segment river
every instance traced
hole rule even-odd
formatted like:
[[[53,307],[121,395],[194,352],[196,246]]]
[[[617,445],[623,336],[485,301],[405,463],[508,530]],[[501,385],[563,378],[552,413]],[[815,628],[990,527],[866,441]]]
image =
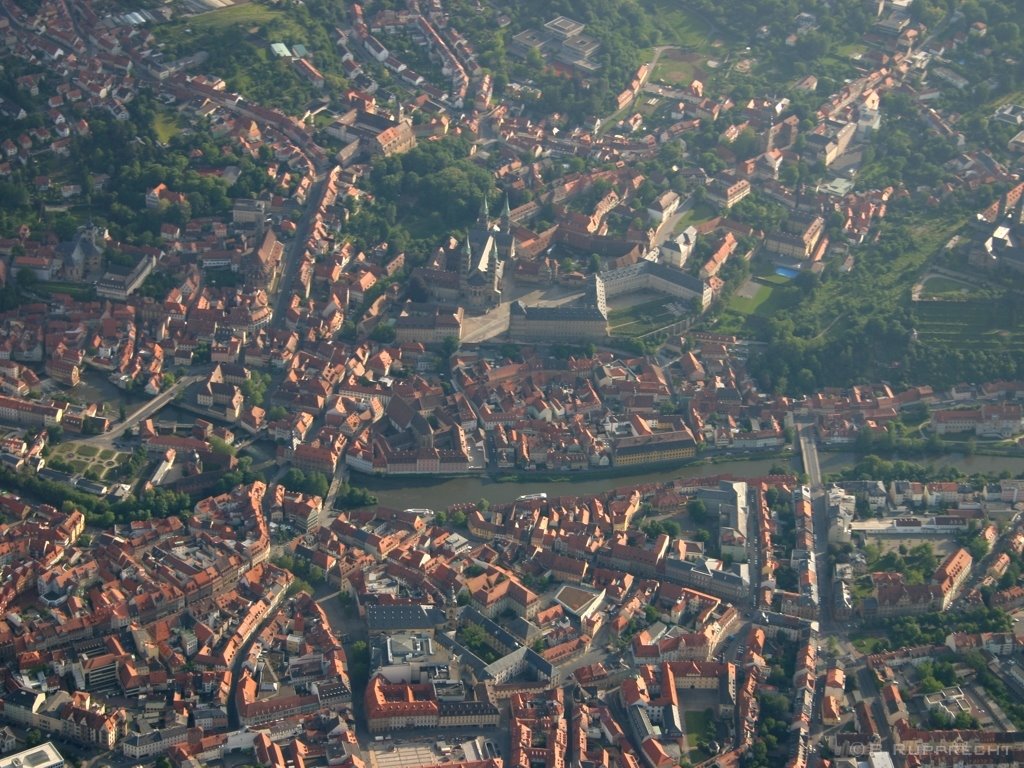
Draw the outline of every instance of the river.
[[[788,461],[783,458],[691,464],[678,467],[625,475],[603,476],[599,474],[575,473],[558,480],[528,479],[509,481],[497,481],[489,477],[475,476],[440,478],[420,477],[388,478],[351,476],[355,485],[364,485],[377,496],[381,505],[393,508],[420,508],[443,509],[457,502],[474,501],[485,498],[492,503],[508,503],[525,494],[544,492],[554,496],[598,494],[621,486],[665,481],[672,478],[684,478],[723,474],[732,474],[738,477],[767,475],[773,465],[787,465],[797,472],[802,468],[797,455]]]
[[[531,479],[502,482],[483,476],[438,478],[426,477],[397,477],[393,478],[365,477],[354,473],[351,479],[354,485],[364,486],[375,494],[382,506],[399,509],[416,508],[445,509],[453,504],[486,498],[491,503],[508,503],[525,494],[544,492],[554,496],[596,494],[627,485],[721,474],[732,474],[738,478],[765,476],[773,465],[787,465],[796,473],[802,470],[799,456],[795,455],[788,460],[784,458],[722,461],[715,463],[701,463],[628,475],[606,476],[582,473],[567,476],[564,480],[549,481]],[[953,454],[929,459],[910,459],[916,462],[938,466],[954,465],[967,474],[975,472],[998,473],[1006,469],[1016,476],[1024,472],[1024,458],[976,456],[970,457]],[[845,452],[824,452],[819,454],[822,473],[825,477],[851,467],[856,463],[856,454]]]

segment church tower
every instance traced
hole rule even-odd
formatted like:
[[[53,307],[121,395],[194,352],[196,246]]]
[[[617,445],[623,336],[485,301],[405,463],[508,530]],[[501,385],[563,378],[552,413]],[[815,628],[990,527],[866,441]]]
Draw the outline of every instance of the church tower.
[[[446,628],[449,632],[457,630],[458,624],[458,603],[455,590],[451,587],[445,607],[446,621]]]

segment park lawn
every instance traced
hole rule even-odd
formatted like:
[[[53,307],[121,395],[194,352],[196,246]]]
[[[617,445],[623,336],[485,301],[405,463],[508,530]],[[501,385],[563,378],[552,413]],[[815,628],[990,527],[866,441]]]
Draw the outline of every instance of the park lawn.
[[[703,737],[713,723],[706,710],[689,710],[684,712],[684,723],[687,736],[698,736]]]
[[[854,637],[851,641],[855,648],[862,653],[868,655],[880,650],[879,646],[887,647],[886,640],[884,637],[863,634],[859,636]]]
[[[154,130],[159,141],[164,144],[169,143],[181,130],[175,117],[162,110],[158,110],[155,114],[154,119]]]
[[[87,458],[94,458],[99,454],[100,450],[99,448],[93,445],[79,445],[76,450],[76,453],[81,456]]]

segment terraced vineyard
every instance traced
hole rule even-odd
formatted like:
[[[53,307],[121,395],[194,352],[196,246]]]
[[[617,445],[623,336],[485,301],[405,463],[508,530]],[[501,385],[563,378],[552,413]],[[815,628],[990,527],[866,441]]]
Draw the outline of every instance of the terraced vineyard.
[[[932,346],[942,346],[954,349],[970,349],[992,351],[1024,351],[1024,313],[1007,313],[1005,301],[972,299],[961,301],[924,301],[915,303],[913,313],[920,342]]]

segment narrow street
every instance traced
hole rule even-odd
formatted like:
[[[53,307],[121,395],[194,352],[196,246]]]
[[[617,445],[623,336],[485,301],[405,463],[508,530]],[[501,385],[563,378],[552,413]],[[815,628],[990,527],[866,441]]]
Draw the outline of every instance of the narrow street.
[[[296,279],[301,258],[310,234],[312,221],[323,195],[326,182],[324,174],[320,172],[310,189],[304,211],[296,226],[296,231],[286,248],[279,282],[274,300],[271,327],[281,328],[284,322],[286,303],[292,296],[292,287]]]

